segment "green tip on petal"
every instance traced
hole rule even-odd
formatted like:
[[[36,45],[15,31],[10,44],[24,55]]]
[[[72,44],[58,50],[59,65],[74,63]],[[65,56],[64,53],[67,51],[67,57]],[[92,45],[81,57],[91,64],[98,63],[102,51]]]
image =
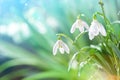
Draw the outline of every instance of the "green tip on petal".
[[[80,19],[80,13],[77,17],[77,19]]]
[[[59,40],[61,40],[61,36],[59,34],[58,39]]]
[[[93,15],[93,20],[96,20],[97,16],[96,18],[96,14]]]

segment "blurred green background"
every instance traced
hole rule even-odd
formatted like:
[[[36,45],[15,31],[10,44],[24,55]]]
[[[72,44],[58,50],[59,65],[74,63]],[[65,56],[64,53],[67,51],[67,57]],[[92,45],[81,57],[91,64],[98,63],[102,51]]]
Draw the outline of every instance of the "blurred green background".
[[[86,21],[89,25],[92,20],[92,15],[97,11],[101,12],[100,5],[99,7],[98,3],[99,0],[0,0],[0,80],[82,80],[84,79],[78,77],[77,74],[77,70],[74,70],[74,69],[69,72],[67,71],[69,62],[71,58],[75,51],[70,43],[70,42],[65,39],[66,43],[70,46],[71,51],[70,55],[65,54],[63,55],[59,54],[59,53],[55,56],[52,55],[52,48],[57,39],[56,34],[59,33],[63,33],[67,35],[71,38],[74,39],[74,37],[80,32],[78,31],[77,31],[73,34],[70,33],[70,30],[71,26],[74,22],[79,14],[81,13],[85,16],[81,17],[81,18]],[[120,0],[103,0],[105,9],[105,13],[112,23],[113,22],[118,21],[116,22],[120,23]],[[89,41],[86,34],[86,36],[82,38],[77,42],[80,43],[79,47],[81,47],[85,45],[89,45]],[[114,30],[115,28],[116,35],[120,36],[119,31],[120,33],[120,25],[118,24],[113,24],[115,25]],[[101,18],[99,19],[104,23]]]

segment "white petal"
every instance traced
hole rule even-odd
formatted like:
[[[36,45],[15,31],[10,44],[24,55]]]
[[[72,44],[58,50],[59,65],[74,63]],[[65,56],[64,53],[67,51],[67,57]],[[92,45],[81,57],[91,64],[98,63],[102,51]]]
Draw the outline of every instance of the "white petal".
[[[60,47],[62,48],[59,48],[60,53],[63,54],[64,54],[64,48]]]
[[[86,28],[87,31],[89,28],[88,24],[84,21],[82,21],[82,25]]]
[[[77,51],[72,57],[69,63],[68,72],[72,66],[73,61],[75,60],[76,56],[78,53]]]
[[[99,32],[104,36],[106,36],[107,35],[105,30],[102,24],[100,24],[99,28]]]
[[[82,34],[84,31],[84,26],[79,26],[79,30]]]
[[[95,36],[94,33],[93,33],[89,31],[89,38],[90,40],[94,39]]]
[[[68,45],[67,47],[67,43],[66,45],[63,41],[62,46],[67,53],[69,54],[70,51]]]
[[[99,25],[97,21],[95,20],[93,20],[89,29],[89,39],[91,40],[96,36],[99,34]]]
[[[76,21],[72,26],[70,32],[73,33],[75,31],[76,27]]]
[[[58,41],[54,44],[53,49],[53,55],[56,55],[58,47],[59,47],[59,43],[58,45],[59,41]]]
[[[77,68],[78,62],[77,60],[73,60],[72,65],[71,63],[71,68],[76,69]]]
[[[92,32],[96,37],[99,33],[99,26],[94,20],[91,24],[89,31]]]

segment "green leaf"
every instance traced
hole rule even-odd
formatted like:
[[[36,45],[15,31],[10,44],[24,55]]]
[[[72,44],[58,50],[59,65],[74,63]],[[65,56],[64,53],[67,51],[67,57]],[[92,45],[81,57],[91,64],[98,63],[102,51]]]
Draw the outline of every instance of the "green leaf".
[[[69,76],[67,73],[61,72],[52,71],[49,71],[45,72],[41,72],[27,77],[22,80],[39,80],[37,79],[41,80],[39,79],[52,78],[59,78],[63,79],[68,80]]]
[[[116,45],[111,41],[109,40],[108,44],[112,49],[114,53],[113,54],[115,53],[118,58],[120,59],[120,51]]]

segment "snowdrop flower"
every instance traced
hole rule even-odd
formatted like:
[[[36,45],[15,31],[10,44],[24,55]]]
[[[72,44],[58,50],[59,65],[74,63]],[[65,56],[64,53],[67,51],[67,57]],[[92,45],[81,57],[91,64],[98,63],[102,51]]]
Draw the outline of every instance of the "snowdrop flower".
[[[89,28],[88,24],[84,21],[80,19],[77,19],[73,24],[70,31],[72,34],[74,32],[77,27],[81,33],[85,31],[85,29],[88,30]]]
[[[89,29],[89,38],[90,40],[94,39],[94,37],[100,34],[104,36],[106,36],[107,35],[105,30],[102,24],[98,22],[98,21],[94,19],[91,24],[90,28]]]
[[[65,51],[69,54],[70,51],[68,47],[62,40],[59,40],[54,44],[53,49],[53,55],[56,55],[58,48],[60,52],[62,54],[64,54]]]

